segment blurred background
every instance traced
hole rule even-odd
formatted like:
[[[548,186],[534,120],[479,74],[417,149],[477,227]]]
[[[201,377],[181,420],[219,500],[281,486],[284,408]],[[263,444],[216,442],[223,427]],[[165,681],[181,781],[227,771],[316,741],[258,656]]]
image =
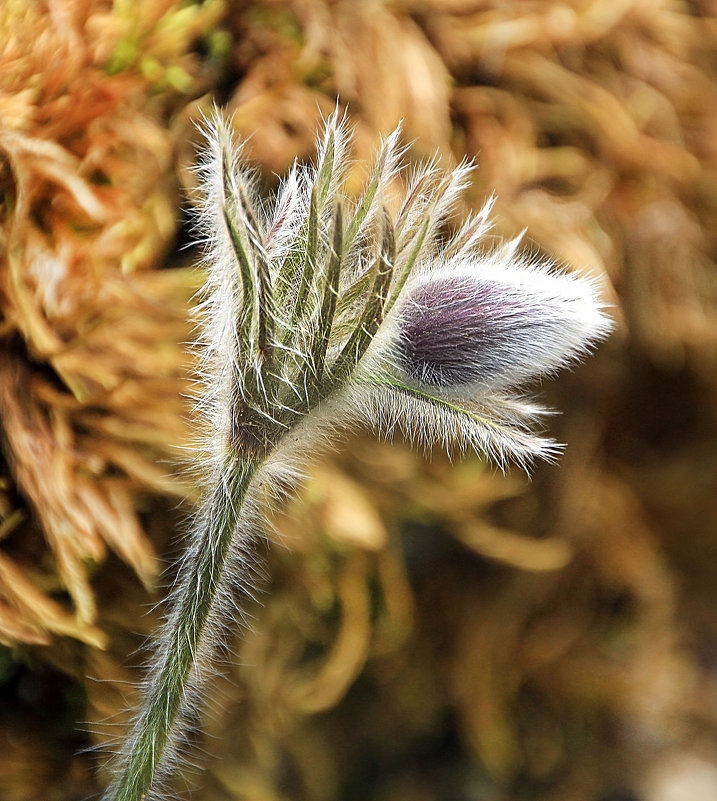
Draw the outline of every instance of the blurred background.
[[[463,211],[498,193],[496,235],[511,237],[527,227],[526,247],[599,278],[618,330],[588,363],[540,390],[562,413],[549,422],[551,434],[569,445],[560,463],[503,476],[476,458],[452,466],[443,455],[417,456],[405,445],[359,437],[330,461],[318,465],[303,493],[276,520],[278,535],[267,548],[265,589],[217,692],[188,782],[197,801],[710,801],[717,798],[717,276],[717,4],[712,0],[205,0],[1,0],[0,16],[0,800],[69,801],[97,796],[107,778],[104,754],[121,732],[144,653],[197,490],[187,455],[192,297],[201,284],[189,223],[198,120],[215,100],[231,113],[269,190],[295,159],[311,158],[317,123],[341,98],[356,129],[356,166],[348,185],[361,187],[361,161],[402,118],[411,161],[440,153],[446,167],[468,154],[480,164]]]

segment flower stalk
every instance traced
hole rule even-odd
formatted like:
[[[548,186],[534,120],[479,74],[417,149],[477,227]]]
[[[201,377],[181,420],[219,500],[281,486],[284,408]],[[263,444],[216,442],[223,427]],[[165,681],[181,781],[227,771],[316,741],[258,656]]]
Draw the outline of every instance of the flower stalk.
[[[591,281],[516,256],[517,241],[491,252],[482,246],[492,200],[445,244],[438,234],[469,179],[470,164],[444,174],[433,162],[418,168],[397,203],[390,193],[402,168],[398,129],[382,143],[361,197],[354,203],[342,193],[350,135],[337,112],[325,122],[316,167],[295,166],[283,183],[272,209],[265,212],[227,121],[217,112],[207,125],[207,151],[199,169],[202,180],[201,229],[204,234],[208,280],[201,309],[199,347],[204,394],[198,405],[204,421],[205,499],[196,516],[191,541],[172,595],[170,616],[157,643],[142,708],[120,757],[118,775],[106,798],[112,801],[164,799],[173,774],[179,770],[186,730],[201,720],[201,695],[254,586],[255,550],[267,512],[299,483],[309,463],[349,431],[366,426],[387,437],[400,430],[419,445],[483,453],[501,465],[553,457],[558,446],[533,430],[544,410],[525,397],[524,385],[581,359],[610,329]]]
[[[177,596],[176,606],[167,624],[167,639],[162,643],[161,660],[156,669],[156,674],[147,687],[145,703],[136,724],[128,761],[113,791],[116,801],[135,801],[146,798],[159,774],[163,755],[178,723],[190,677],[221,581],[230,548],[237,530],[235,514],[241,510],[245,494],[257,466],[254,462],[237,460],[236,464],[227,466],[226,474],[232,478],[231,486],[218,485],[207,502],[207,523],[202,533],[202,538],[184,566],[184,582]]]

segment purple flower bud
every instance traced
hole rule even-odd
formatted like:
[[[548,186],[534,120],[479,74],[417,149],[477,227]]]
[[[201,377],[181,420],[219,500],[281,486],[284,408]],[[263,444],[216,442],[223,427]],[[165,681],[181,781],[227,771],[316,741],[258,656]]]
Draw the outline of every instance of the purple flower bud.
[[[408,377],[417,382],[446,389],[466,385],[505,387],[551,372],[569,363],[589,349],[593,342],[604,335],[610,322],[600,313],[591,282],[571,275],[526,265],[513,264],[501,271],[475,263],[469,273],[463,265],[443,268],[408,290],[398,321],[397,362]]]
[[[496,288],[488,286],[478,288],[465,278],[447,278],[417,287],[404,309],[400,332],[402,366],[410,377],[426,384],[445,387],[484,380],[500,369],[500,360],[496,358],[509,344],[512,327],[521,325],[520,306],[504,299]]]

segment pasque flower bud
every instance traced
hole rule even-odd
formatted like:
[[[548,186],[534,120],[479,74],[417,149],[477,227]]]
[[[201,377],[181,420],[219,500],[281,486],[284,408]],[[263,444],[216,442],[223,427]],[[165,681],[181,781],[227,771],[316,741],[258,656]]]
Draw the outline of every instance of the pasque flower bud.
[[[409,380],[446,391],[455,388],[478,393],[502,387],[513,387],[567,365],[577,359],[609,329],[609,322],[601,312],[594,288],[589,282],[566,273],[517,260],[501,264],[484,257],[455,259],[429,272],[406,287],[396,326],[396,361]]]

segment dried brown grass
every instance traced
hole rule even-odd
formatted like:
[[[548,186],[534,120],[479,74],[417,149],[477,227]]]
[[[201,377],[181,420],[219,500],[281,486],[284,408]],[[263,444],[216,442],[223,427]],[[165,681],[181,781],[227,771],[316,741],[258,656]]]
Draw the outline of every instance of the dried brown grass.
[[[186,51],[198,19],[177,27],[177,10],[171,2],[137,6],[144,13],[134,19],[132,3],[121,13],[100,2],[52,2],[47,5],[9,2],[3,7],[3,43],[0,55],[0,141],[3,208],[1,273],[3,358],[0,362],[0,406],[5,442],[14,483],[44,535],[54,560],[45,577],[57,574],[50,587],[68,592],[72,608],[58,607],[29,568],[3,552],[2,600],[6,603],[0,637],[7,642],[50,643],[52,634],[72,635],[99,647],[106,639],[95,625],[96,606],[90,582],[93,564],[102,563],[109,545],[150,585],[157,569],[154,553],[138,519],[137,493],[149,491],[184,497],[186,490],[162,465],[184,439],[182,395],[188,361],[181,348],[187,337],[185,306],[193,286],[177,280],[180,274],[145,273],[161,261],[175,234],[179,195],[172,169],[174,137],[166,122],[169,111],[183,101],[180,94],[151,97],[153,86],[161,86],[170,71],[182,72],[197,92],[197,66]],[[143,62],[157,62],[152,82],[135,69],[114,67],[108,75],[106,64],[121,57],[129,63],[131,44],[141,45]],[[175,30],[157,44],[155,28],[175,19]],[[216,17],[216,5],[202,12],[205,26]]]

